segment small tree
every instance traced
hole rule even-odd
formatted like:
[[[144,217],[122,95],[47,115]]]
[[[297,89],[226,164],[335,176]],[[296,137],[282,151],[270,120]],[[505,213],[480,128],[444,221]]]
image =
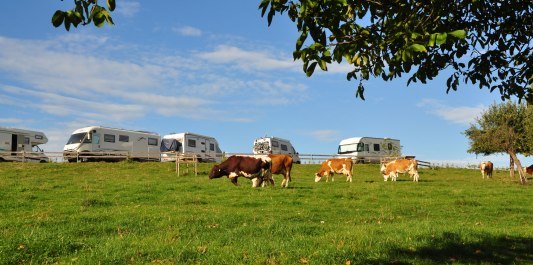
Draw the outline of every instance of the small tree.
[[[510,102],[499,104],[494,104],[476,120],[476,124],[472,124],[464,133],[469,139],[470,143],[469,153],[488,155],[498,153],[507,153],[518,169],[521,183],[525,184],[527,180],[525,174],[524,170],[517,156],[519,154],[530,155],[533,148],[533,128],[531,128],[533,116],[533,107],[528,107],[524,104],[518,104]],[[511,176],[513,176],[514,170],[514,165],[511,165]]]

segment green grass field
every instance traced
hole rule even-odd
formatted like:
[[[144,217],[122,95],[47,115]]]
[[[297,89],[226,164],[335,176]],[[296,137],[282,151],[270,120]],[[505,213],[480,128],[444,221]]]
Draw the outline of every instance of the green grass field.
[[[421,169],[419,184],[411,182],[408,176],[401,176],[398,182],[384,182],[377,165],[355,165],[354,182],[346,184],[344,176],[336,175],[335,182],[314,182],[313,174],[319,165],[294,165],[293,179],[288,189],[280,189],[281,177],[275,175],[276,187],[252,188],[250,179],[240,178],[241,186],[235,187],[226,178],[209,180],[207,176],[212,164],[200,164],[197,178],[192,174],[177,176],[172,163],[120,163],[45,164],[0,163],[0,264],[130,264],[194,264],[439,264],[446,263],[469,264],[533,264],[533,193],[529,185],[522,186],[514,179],[509,179],[508,172],[495,172],[493,179],[482,181],[480,171],[463,169]]]

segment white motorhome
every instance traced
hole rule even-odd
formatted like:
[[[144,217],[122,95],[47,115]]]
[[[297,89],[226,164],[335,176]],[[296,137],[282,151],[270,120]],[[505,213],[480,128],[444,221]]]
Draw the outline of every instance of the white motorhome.
[[[171,134],[163,136],[161,144],[161,161],[166,162],[176,160],[175,154],[195,154],[200,162],[216,162],[218,163],[222,161],[223,154],[216,139],[213,137],[192,133],[186,132],[184,133]]]
[[[49,162],[49,158],[45,155],[39,145],[49,142],[46,136],[43,132],[5,127],[0,127],[0,161],[11,161],[34,162]]]
[[[121,129],[98,126],[91,126],[78,129],[74,131],[64,147],[64,158],[70,162],[83,161],[96,161],[98,160],[111,161],[123,160],[129,158],[135,161],[160,161],[160,138],[159,134],[143,131],[138,131]],[[89,156],[95,156],[93,159]]]
[[[344,139],[339,144],[337,153],[340,156],[350,157],[355,160],[361,162],[379,163],[382,158],[401,156],[401,148],[400,141],[396,139],[368,137],[354,137],[352,138]]]
[[[301,163],[299,155],[296,151],[292,145],[289,140],[277,137],[268,137],[264,137],[258,138],[254,140],[253,151],[254,154],[288,154],[292,156],[294,163]]]

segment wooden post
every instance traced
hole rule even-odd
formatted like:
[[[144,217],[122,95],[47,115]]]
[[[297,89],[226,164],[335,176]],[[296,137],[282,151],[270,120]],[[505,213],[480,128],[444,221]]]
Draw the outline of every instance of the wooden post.
[[[194,163],[195,177],[197,177],[197,166],[198,162],[196,154],[194,158]]]
[[[175,153],[176,159],[176,171],[179,177],[180,173],[180,166],[179,161],[180,163],[179,159],[180,159],[177,153]]]

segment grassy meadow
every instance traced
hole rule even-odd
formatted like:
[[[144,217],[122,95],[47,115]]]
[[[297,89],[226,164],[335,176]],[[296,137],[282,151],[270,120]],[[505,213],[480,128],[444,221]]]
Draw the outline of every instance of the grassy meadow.
[[[122,162],[118,163],[70,163],[58,164],[0,163],[0,264],[213,264],[441,264],[445,263],[468,264],[533,264],[533,193],[530,185],[522,186],[506,172],[496,171],[492,180],[482,180],[479,170],[457,169],[421,169],[419,184],[411,182],[408,176],[401,176],[397,182],[384,182],[377,165],[355,165],[353,183],[346,183],[344,176],[336,175],[335,182],[314,182],[313,174],[319,165],[294,165],[293,180],[287,189],[280,188],[281,176],[274,176],[277,186],[253,189],[250,180],[239,178],[240,187],[235,187],[225,178],[209,180],[207,176],[212,164],[199,164],[199,176],[192,174],[177,176],[172,163],[147,163]]]

